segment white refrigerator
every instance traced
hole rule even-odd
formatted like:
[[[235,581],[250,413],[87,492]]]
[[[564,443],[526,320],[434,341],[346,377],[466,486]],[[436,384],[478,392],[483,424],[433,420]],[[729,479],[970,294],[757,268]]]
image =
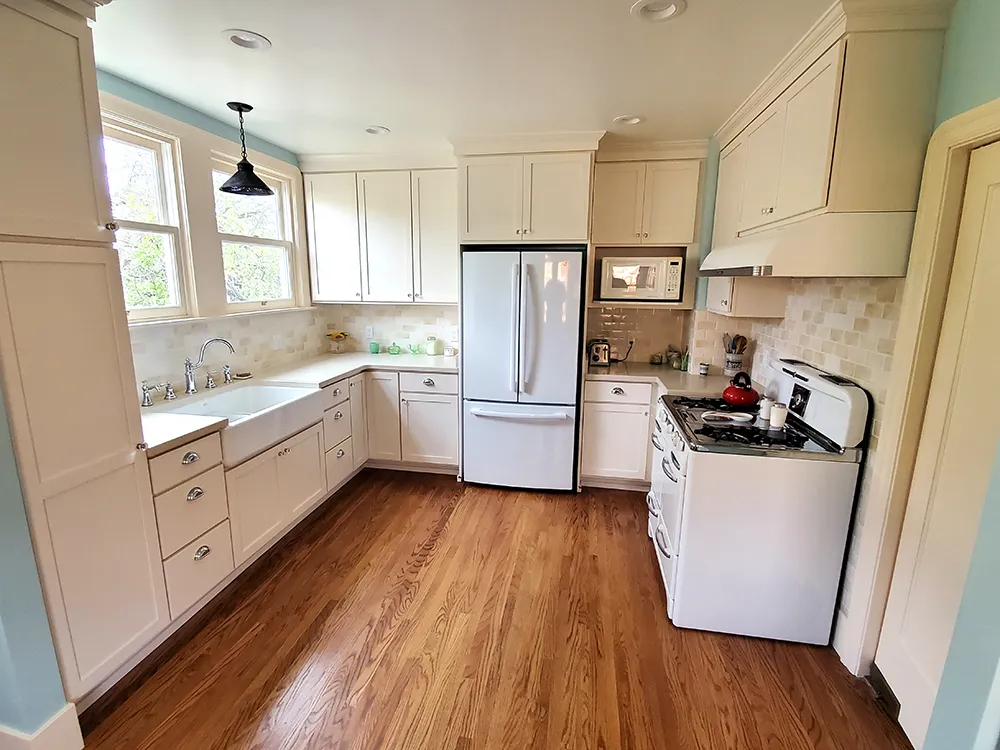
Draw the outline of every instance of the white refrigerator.
[[[462,248],[462,382],[463,414],[462,479],[474,483],[544,490],[575,490],[578,404],[582,363],[581,313],[584,248],[535,248],[530,249]]]

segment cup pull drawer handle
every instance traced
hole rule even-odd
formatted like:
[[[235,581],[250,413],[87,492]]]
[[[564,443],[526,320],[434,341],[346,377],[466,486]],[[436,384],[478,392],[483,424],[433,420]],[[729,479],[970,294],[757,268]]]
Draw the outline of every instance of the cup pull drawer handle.
[[[199,547],[195,554],[193,559],[196,561],[199,561],[205,558],[211,554],[211,547],[204,545]]]
[[[625,394],[624,390],[620,387],[614,387],[611,392],[614,395],[620,395],[618,396],[625,395]]]
[[[334,420],[339,420],[343,418],[343,416],[342,412],[338,411],[334,414]]]
[[[187,501],[192,502],[202,497],[205,493],[202,487],[195,487],[191,489],[187,495]]]
[[[425,386],[433,386],[435,385],[435,381],[430,378],[426,378],[422,381]]]
[[[181,461],[182,465],[188,465],[193,464],[199,461],[200,457],[198,453],[194,451],[188,451],[183,457]]]
[[[336,454],[337,458],[341,458],[345,456],[345,452],[343,449],[339,449]]]
[[[342,392],[340,388],[336,388],[334,389],[333,390],[333,396],[339,396],[341,393]]]

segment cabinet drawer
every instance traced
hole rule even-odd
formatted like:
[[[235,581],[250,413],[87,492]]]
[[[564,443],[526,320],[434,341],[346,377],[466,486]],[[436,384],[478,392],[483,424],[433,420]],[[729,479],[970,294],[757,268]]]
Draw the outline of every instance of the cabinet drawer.
[[[351,405],[349,399],[324,413],[323,425],[324,429],[324,444],[327,449],[337,445],[352,435]]]
[[[150,460],[149,465],[153,494],[159,494],[188,480],[222,462],[221,437],[215,433]]]
[[[154,497],[161,552],[164,559],[169,557],[182,547],[229,517],[224,468],[220,465],[165,493]]]
[[[410,392],[431,392],[454,395],[458,395],[458,376],[454,374],[414,373],[400,373],[400,390]]]
[[[326,463],[327,485],[328,489],[334,489],[350,475],[354,469],[352,438],[348,438],[327,452],[325,458]]]
[[[227,577],[234,569],[229,521],[224,521],[188,545],[164,562],[164,569],[171,619],[176,619]]]
[[[650,403],[652,396],[652,385],[644,383],[605,381],[585,381],[585,402],[594,402],[624,403],[646,405]]]
[[[349,378],[336,382],[322,389],[324,396],[324,409],[328,410],[347,400],[350,396],[349,387]]]

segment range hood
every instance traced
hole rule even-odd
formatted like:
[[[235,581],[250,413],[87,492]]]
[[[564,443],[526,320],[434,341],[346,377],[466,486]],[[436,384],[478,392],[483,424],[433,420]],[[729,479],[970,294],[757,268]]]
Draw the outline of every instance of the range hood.
[[[713,249],[700,266],[700,276],[762,276],[806,278],[811,277],[904,277],[906,272],[916,212],[829,212],[804,219],[792,224],[751,235]]]

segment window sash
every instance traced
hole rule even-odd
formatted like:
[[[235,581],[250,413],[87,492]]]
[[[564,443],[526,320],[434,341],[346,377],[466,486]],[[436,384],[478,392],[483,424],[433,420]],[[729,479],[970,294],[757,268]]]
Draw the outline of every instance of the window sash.
[[[288,268],[288,284],[290,296],[285,298],[266,300],[231,302],[226,298],[226,309],[231,312],[242,312],[289,308],[297,306],[296,293],[296,281],[298,271],[294,262],[293,243],[288,241],[264,239],[248,236],[219,233],[220,241],[220,255],[224,243],[243,244],[278,248],[284,251],[286,267]],[[225,270],[223,266],[223,273],[225,277]]]
[[[174,226],[121,220],[117,222],[122,230],[127,230],[168,235],[172,238],[173,271],[177,285],[177,297],[180,304],[160,307],[128,307],[126,302],[126,312],[129,323],[133,322],[187,317],[189,313],[186,302],[187,297],[184,270],[184,265],[180,260],[181,251],[180,247],[181,235],[179,228]]]

